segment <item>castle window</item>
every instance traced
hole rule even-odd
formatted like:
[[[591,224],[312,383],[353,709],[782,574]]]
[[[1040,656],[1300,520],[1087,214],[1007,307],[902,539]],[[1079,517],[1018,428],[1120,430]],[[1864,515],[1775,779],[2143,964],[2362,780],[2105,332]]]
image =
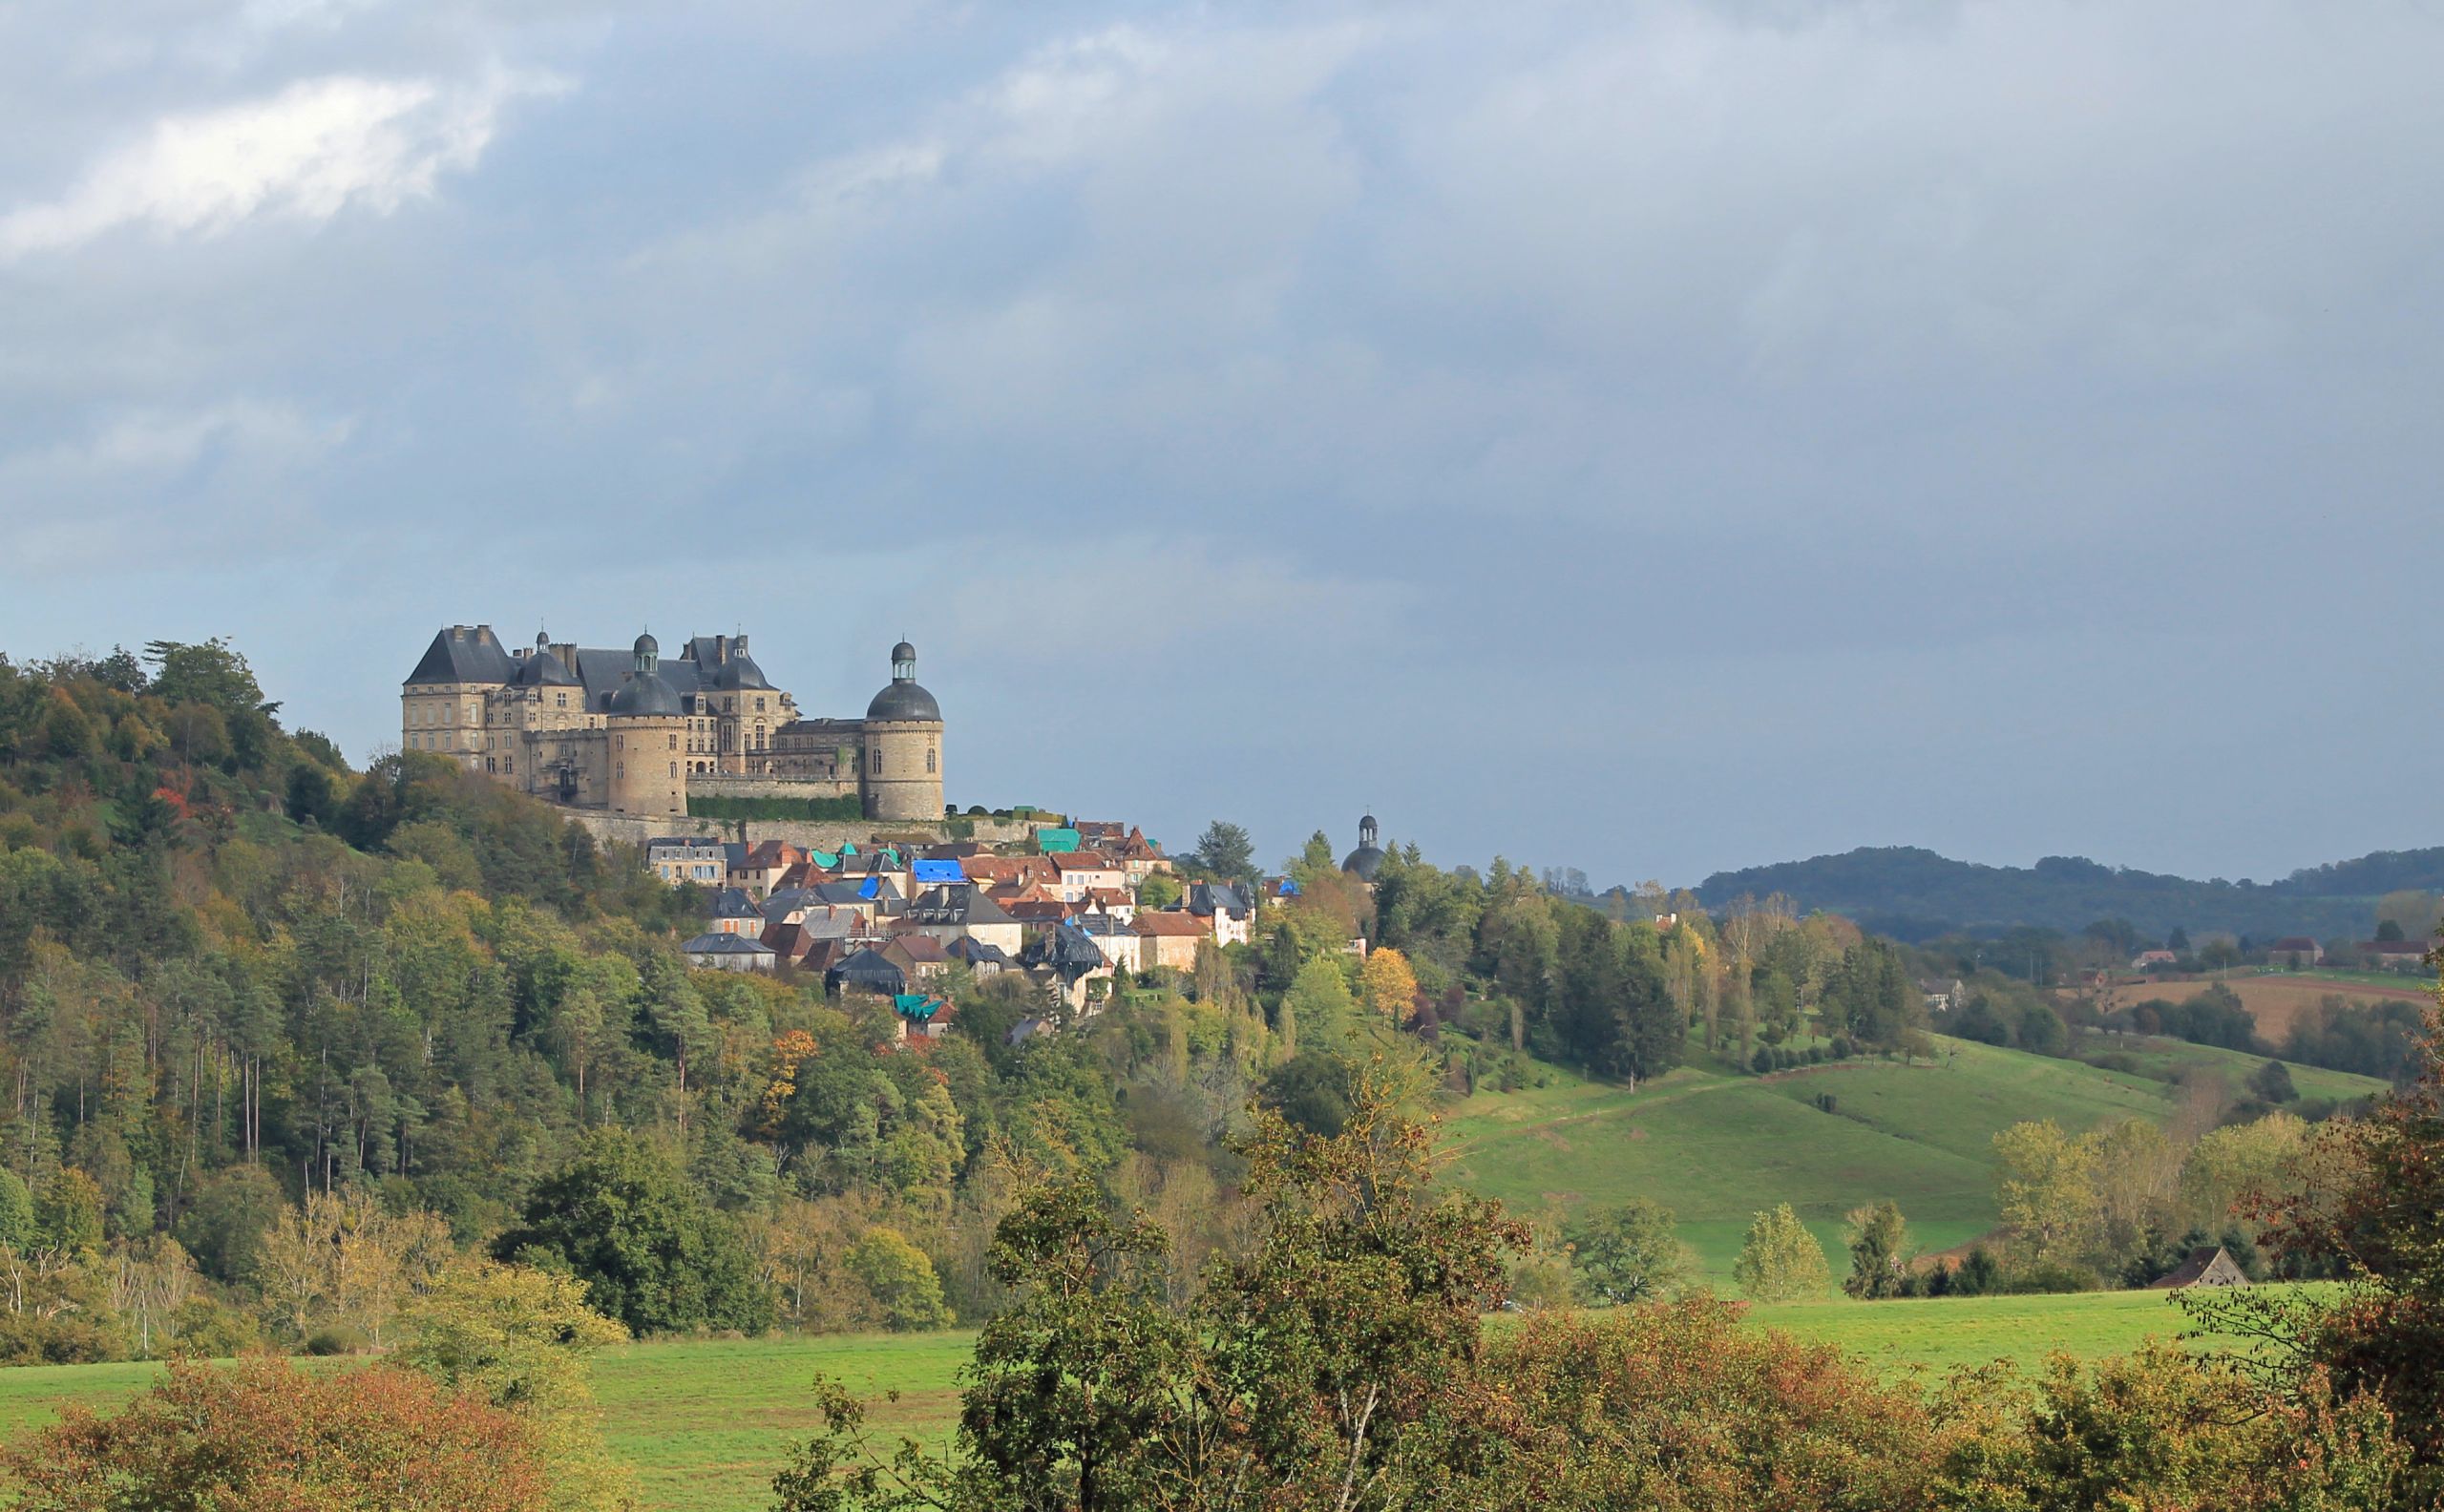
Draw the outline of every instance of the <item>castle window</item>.
[[[938,759],[937,751],[929,746],[926,761],[926,770],[929,775],[936,774]]]
[[[873,774],[879,775],[882,770],[882,753],[878,746],[870,749],[870,768]]]
[[[615,776],[624,781],[624,763],[622,762],[615,765]]]
[[[762,713],[766,711],[766,701],[762,696],[755,699],[755,712]]]
[[[673,750],[678,749],[678,736],[674,733],[667,737],[668,741],[668,747]]]
[[[678,764],[674,763],[669,764],[669,776],[675,779],[679,776]]]
[[[565,708],[567,704],[567,696],[564,692],[556,694],[556,706]]]

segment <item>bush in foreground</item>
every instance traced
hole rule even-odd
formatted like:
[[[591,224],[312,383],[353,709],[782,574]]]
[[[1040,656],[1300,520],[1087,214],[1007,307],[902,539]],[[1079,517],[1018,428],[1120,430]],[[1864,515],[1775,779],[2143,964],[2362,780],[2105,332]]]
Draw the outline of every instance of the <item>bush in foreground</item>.
[[[450,1395],[423,1376],[387,1368],[306,1372],[277,1360],[257,1357],[229,1367],[174,1361],[167,1379],[109,1418],[72,1406],[56,1426],[18,1439],[0,1452],[0,1470],[20,1512],[542,1512],[547,1505],[546,1478],[528,1427],[515,1417],[470,1396]]]

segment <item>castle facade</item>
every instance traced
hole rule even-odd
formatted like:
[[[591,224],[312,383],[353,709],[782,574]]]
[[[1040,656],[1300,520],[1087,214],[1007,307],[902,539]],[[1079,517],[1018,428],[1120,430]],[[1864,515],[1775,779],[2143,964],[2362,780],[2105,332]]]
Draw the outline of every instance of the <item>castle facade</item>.
[[[402,686],[402,746],[453,758],[461,766],[560,806],[655,816],[685,815],[689,788],[714,792],[753,778],[758,791],[818,797],[856,795],[868,819],[933,822],[942,818],[942,717],[935,698],[915,681],[915,648],[903,640],[892,651],[892,681],[874,698],[863,719],[801,719],[791,694],[772,684],[749,655],[747,636],[692,638],[674,659],[664,659],[652,635],[642,635],[627,651],[582,647],[539,634],[533,646],[510,649],[487,624],[441,629]]]

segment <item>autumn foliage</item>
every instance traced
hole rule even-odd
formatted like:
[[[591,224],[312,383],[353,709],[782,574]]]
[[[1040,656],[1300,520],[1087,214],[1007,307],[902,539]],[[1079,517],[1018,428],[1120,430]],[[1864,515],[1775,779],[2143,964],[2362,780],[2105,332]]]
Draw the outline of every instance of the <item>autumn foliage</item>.
[[[546,1505],[545,1477],[527,1423],[471,1396],[452,1395],[421,1376],[386,1368],[307,1372],[267,1357],[224,1366],[177,1361],[162,1383],[112,1417],[71,1407],[60,1423],[0,1450],[0,1465],[21,1512],[114,1512],[133,1508],[222,1512],[536,1512]]]

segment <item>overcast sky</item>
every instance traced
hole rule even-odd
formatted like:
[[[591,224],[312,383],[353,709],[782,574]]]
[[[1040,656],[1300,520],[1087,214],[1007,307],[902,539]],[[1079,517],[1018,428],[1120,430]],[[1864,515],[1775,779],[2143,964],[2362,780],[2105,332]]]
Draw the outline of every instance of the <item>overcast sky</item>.
[[[229,634],[289,712],[362,759],[397,733],[396,685],[442,622],[603,642],[740,629],[810,714],[860,713],[904,633],[947,713],[949,795],[1130,818],[1179,847],[1216,814],[1250,824],[1270,861],[1320,825],[1346,847],[1363,807],[1439,860],[1579,865],[1601,886],[1886,843],[2022,864],[2047,852],[2230,877],[2444,840],[2433,603],[2444,550],[2444,9],[2237,0],[1125,6],[404,0],[20,0],[0,8],[0,646],[13,656]]]

